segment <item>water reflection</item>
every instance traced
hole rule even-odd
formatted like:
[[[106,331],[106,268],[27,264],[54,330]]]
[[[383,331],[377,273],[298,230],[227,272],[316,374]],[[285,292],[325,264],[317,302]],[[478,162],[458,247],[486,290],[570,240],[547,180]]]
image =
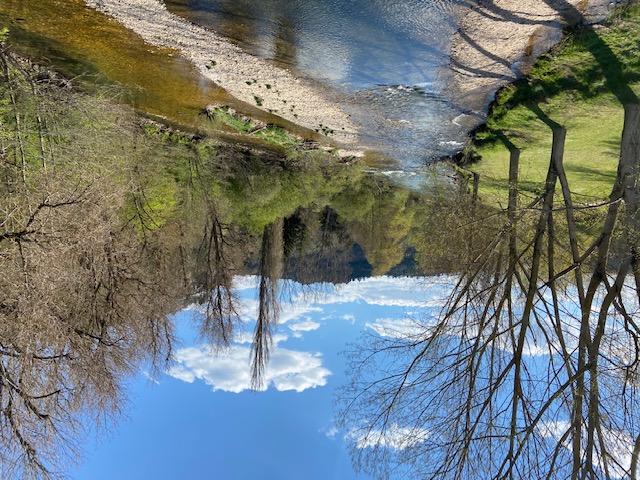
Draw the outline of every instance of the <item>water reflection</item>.
[[[324,152],[301,152],[289,159],[142,124],[127,110],[56,86],[55,79],[44,76],[34,83],[10,54],[2,59],[6,105],[3,115],[0,206],[6,215],[0,231],[0,339],[0,467],[3,478],[41,478],[65,469],[88,434],[119,417],[127,379],[140,370],[159,384],[157,394],[135,384],[147,413],[135,413],[135,427],[113,445],[129,452],[122,472],[97,463],[78,474],[93,478],[203,476],[214,467],[227,476],[308,477],[311,450],[316,478],[353,478],[345,453],[349,446],[357,467],[374,477],[405,474],[421,478],[471,476],[630,477],[636,470],[640,448],[637,401],[640,269],[638,265],[638,157],[630,147],[640,126],[640,109],[629,106],[619,170],[608,201],[575,206],[559,149],[554,148],[545,185],[537,192],[517,192],[517,151],[513,152],[506,211],[481,202],[461,184],[437,177],[425,190],[408,190],[357,165],[339,164]],[[177,461],[176,445],[157,447],[162,437],[179,438],[191,450]],[[330,398],[338,386],[343,404],[337,425],[333,420]],[[151,467],[141,474],[134,465],[142,458],[156,458]],[[346,363],[337,354],[349,341],[353,346]],[[553,137],[565,139],[560,128]]]
[[[414,85],[433,81],[436,68],[444,63],[450,35],[455,27],[452,16],[456,3],[451,1],[392,2],[382,1],[359,1],[353,2],[325,1],[317,2],[273,0],[266,2],[200,0],[187,2],[169,2],[177,11],[198,23],[206,25],[228,37],[253,54],[267,59],[274,60],[283,65],[296,67],[319,78],[357,89],[377,84],[393,84]]]

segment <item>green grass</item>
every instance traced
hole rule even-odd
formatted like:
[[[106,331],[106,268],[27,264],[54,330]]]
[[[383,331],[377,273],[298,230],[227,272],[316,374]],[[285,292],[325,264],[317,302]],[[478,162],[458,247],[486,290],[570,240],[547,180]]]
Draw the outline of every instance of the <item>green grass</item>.
[[[262,129],[255,131],[252,135],[261,139],[268,144],[281,146],[287,148],[298,148],[300,143],[297,138],[293,136],[284,129],[280,127],[272,125],[268,125]]]
[[[241,118],[234,111],[230,111],[229,107],[216,107],[210,113],[214,123],[220,126],[224,125],[238,133],[249,133],[253,128],[253,124],[249,119]]]
[[[209,114],[215,125],[219,128],[223,126],[236,133],[250,136],[261,139],[265,144],[278,146],[287,149],[295,149],[300,147],[300,140],[283,128],[269,124],[270,125],[259,124],[247,117],[240,115],[226,107],[215,107]]]
[[[480,193],[486,201],[506,202],[509,153],[509,146],[516,146],[522,150],[520,164],[520,181],[524,190],[539,191],[542,187],[549,163],[553,127],[560,125],[567,128],[567,140],[565,150],[565,167],[572,190],[588,201],[608,196],[616,171],[623,120],[623,103],[639,103],[640,82],[640,5],[636,3],[618,10],[606,26],[581,26],[568,33],[563,42],[549,54],[540,58],[526,79],[521,80],[499,91],[485,129],[476,133],[474,141],[475,147],[482,160],[468,168],[481,174]]]

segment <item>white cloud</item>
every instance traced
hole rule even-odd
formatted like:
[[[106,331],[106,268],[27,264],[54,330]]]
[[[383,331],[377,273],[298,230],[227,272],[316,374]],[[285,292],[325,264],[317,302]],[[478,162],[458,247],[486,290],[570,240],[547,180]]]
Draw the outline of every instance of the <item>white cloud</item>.
[[[242,292],[239,305],[237,307],[238,311],[245,321],[255,321],[258,315],[259,301],[255,298],[257,285],[257,277],[239,276],[241,277],[234,277],[234,286],[237,282],[242,288],[237,289],[238,291],[250,289],[252,291],[246,292]],[[280,314],[277,323],[282,324],[299,319],[310,313],[317,312],[322,312],[323,308],[319,306],[312,306],[311,303],[297,297],[294,302],[282,301],[280,304]]]
[[[170,368],[166,373],[171,376],[175,378],[183,381],[189,383],[193,383],[196,377],[195,377],[194,373],[184,368],[182,365],[178,364]]]
[[[240,303],[236,306],[238,312],[242,318],[246,321],[255,321],[257,317],[258,308],[259,304],[257,300],[248,298],[241,298]]]
[[[233,286],[235,291],[250,290],[248,289],[254,290],[258,287],[259,277],[254,275],[237,275],[239,276],[234,276],[233,281]]]
[[[203,381],[215,391],[219,390],[238,393],[251,388],[250,355],[250,347],[234,346],[222,355],[215,355],[206,347],[191,347],[178,350],[175,356],[177,365],[170,369],[167,374],[181,380],[191,383],[197,378]],[[307,389],[326,385],[327,377],[332,373],[322,366],[322,358],[320,354],[277,348],[277,341],[271,353],[270,362],[265,373],[265,388],[272,384],[279,391],[292,390],[301,392]]]
[[[286,302],[281,305],[281,311],[279,319],[280,324],[291,322],[304,317],[308,314],[314,312],[322,312],[323,308],[305,303],[296,301],[292,303]]]
[[[149,373],[149,371],[143,370],[141,373],[143,377],[144,377],[151,382],[157,385],[161,384],[160,383],[160,381]]]
[[[378,319],[374,322],[367,322],[364,326],[384,337],[398,339],[423,339],[433,334],[445,332],[450,335],[460,336],[464,335],[467,340],[471,338],[475,339],[479,334],[477,324],[470,323],[463,317],[451,317],[446,324],[446,328],[437,333],[434,329],[438,326],[437,318],[425,312],[418,319],[409,317],[399,318],[384,318]],[[560,348],[560,344],[554,333],[556,328],[551,323],[544,310],[538,309],[538,322],[529,326],[525,340],[523,354],[532,357],[546,356],[555,354]],[[569,350],[577,346],[577,335],[579,331],[579,325],[571,318],[567,318],[563,324],[563,334],[565,345]],[[503,334],[490,340],[495,346],[506,352],[515,352],[515,346],[506,323],[508,319],[501,319],[504,324]],[[440,312],[432,312],[436,315]]]
[[[442,276],[438,277],[392,277],[382,276],[351,281],[347,284],[339,285],[335,287],[333,292],[328,294],[321,299],[323,304],[349,303],[361,301],[371,305],[412,307],[443,306],[454,281],[453,277]]]
[[[233,340],[233,344],[251,344],[254,340],[254,334],[250,332],[241,332],[237,334]],[[280,333],[273,334],[272,341],[274,345],[276,345],[287,340],[288,336],[284,334]]]
[[[385,431],[375,430],[357,431],[353,430],[347,434],[345,439],[355,441],[357,449],[363,449],[373,447],[384,447],[399,450],[403,450],[414,446],[425,441],[429,437],[429,432],[425,429],[419,428],[401,427],[396,424],[392,424]]]
[[[628,433],[605,428],[601,428],[602,434],[602,441],[608,453],[614,461],[607,460],[607,467],[611,476],[615,478],[626,478],[631,467],[634,440]],[[569,421],[556,421],[541,424],[538,428],[541,435],[559,442],[570,426]],[[599,468],[604,470],[605,465],[598,448],[594,456],[594,464]],[[566,438],[563,445],[567,450],[572,451],[572,445],[570,439]]]
[[[334,439],[339,432],[338,428],[337,427],[332,425],[332,426],[325,430],[320,433],[324,433],[327,438]]]
[[[295,332],[305,332],[317,330],[321,325],[320,323],[308,319],[303,321],[297,322],[289,325],[289,329]]]
[[[385,318],[379,319],[372,323],[366,323],[364,327],[374,330],[378,335],[393,338],[412,338],[425,335],[428,331],[429,327],[423,323],[409,318],[396,319],[390,318]]]

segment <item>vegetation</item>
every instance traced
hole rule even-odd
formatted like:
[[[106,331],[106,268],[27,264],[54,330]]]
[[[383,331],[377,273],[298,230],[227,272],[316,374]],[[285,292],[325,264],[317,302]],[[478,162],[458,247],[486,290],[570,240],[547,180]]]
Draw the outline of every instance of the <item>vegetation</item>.
[[[593,440],[602,434],[590,415],[602,405],[612,428],[626,429],[630,418],[616,412],[590,381],[599,377],[599,362],[615,363],[611,356],[603,360],[591,344],[611,341],[600,329],[591,329],[587,312],[609,312],[592,300],[595,290],[610,299],[617,316],[629,320],[620,295],[620,276],[608,277],[606,266],[622,266],[619,272],[638,270],[634,256],[614,256],[617,246],[636,248],[633,231],[601,221],[625,216],[620,192],[611,205],[594,205],[616,178],[623,103],[633,97],[638,59],[619,59],[638,46],[638,7],[632,6],[614,19],[608,28],[582,27],[552,55],[539,61],[531,78],[501,92],[487,129],[476,136],[484,161],[472,167],[481,172],[481,195],[504,194],[505,216],[449,181],[435,184],[428,193],[407,190],[321,151],[309,151],[283,129],[249,120],[226,107],[211,109],[203,119],[244,140],[237,145],[204,135],[180,132],[141,118],[111,101],[112,90],[88,96],[73,90],[68,82],[2,51],[0,59],[0,206],[5,215],[0,230],[0,472],[2,479],[62,477],[93,421],[101,427],[116,419],[122,407],[127,376],[145,364],[160,372],[170,363],[173,337],[172,313],[191,301],[204,306],[196,325],[207,344],[224,349],[240,322],[232,286],[235,274],[252,273],[260,277],[252,357],[253,386],[260,388],[278,318],[280,281],[284,276],[304,283],[348,281],[354,274],[353,259],[366,263],[369,273],[386,274],[406,262],[417,273],[458,273],[462,281],[436,331],[428,324],[423,336],[381,346],[380,351],[409,352],[411,365],[400,387],[382,381],[372,398],[356,394],[364,415],[391,398],[372,430],[392,428],[395,420],[433,394],[442,412],[456,398],[456,413],[434,427],[455,436],[441,464],[464,473],[479,465],[467,462],[466,452],[494,454],[515,477],[528,466],[535,450],[549,448],[536,422],[523,428],[517,421],[541,404],[523,394],[530,371],[521,353],[537,323],[543,332],[532,341],[548,346],[555,378],[546,391],[549,399],[563,398],[573,416],[565,433],[581,453],[583,432],[592,438],[584,445],[592,457],[607,454]],[[559,221],[552,207],[554,187],[548,183],[550,128],[562,123],[570,129],[564,166],[568,175],[557,173],[563,195],[567,178],[585,210],[571,209],[572,221]],[[545,295],[570,295],[565,277],[575,272],[590,289],[577,303],[584,318],[562,315]],[[523,148],[519,202],[528,208],[516,211],[506,195],[508,153],[504,145]],[[576,340],[574,352],[547,339],[573,335],[541,321],[550,311],[557,325],[578,321],[587,333]],[[575,469],[583,463],[577,454],[568,460],[558,440],[551,455]],[[474,398],[481,398],[488,413],[474,424]],[[636,341],[637,329],[632,317],[619,337]],[[447,381],[450,373],[479,395],[459,395],[460,383]],[[422,389],[420,374],[442,384],[439,390]],[[418,448],[432,444],[418,441],[412,460],[428,468]],[[369,457],[377,468],[388,451],[381,447]],[[481,441],[492,437],[501,447],[490,452]],[[417,436],[431,419],[414,418]],[[491,376],[501,379],[495,388],[482,382]],[[637,362],[630,363],[626,373],[636,376]],[[404,368],[402,362],[383,368]]]
[[[156,372],[163,369],[171,349],[173,330],[168,318],[178,300],[170,266],[175,256],[159,259],[155,253],[163,247],[157,240],[138,233],[149,231],[145,210],[143,176],[138,175],[138,137],[132,128],[132,114],[99,99],[70,92],[65,83],[3,52],[0,57],[0,207],[4,217],[0,229],[0,293],[0,475],[4,478],[48,478],[63,475],[66,462],[74,461],[91,423],[104,428],[122,411],[123,379],[146,361]],[[136,205],[132,210],[126,207],[130,201]]]
[[[508,206],[493,216],[494,233],[473,239],[478,252],[467,257],[440,313],[406,320],[410,327],[385,336],[371,333],[349,353],[351,383],[342,389],[340,418],[357,467],[377,478],[493,479],[514,478],[637,478],[640,455],[638,356],[640,329],[637,321],[640,295],[640,266],[638,262],[640,203],[638,176],[640,169],[640,104],[626,108],[627,119],[616,177],[611,186],[610,201],[597,207],[581,204],[570,190],[560,151],[556,151],[549,163],[544,188],[533,200],[518,193],[517,157],[512,157]],[[585,242],[580,239],[575,215],[586,207],[598,210],[598,234]]]
[[[69,82],[3,51],[0,58],[0,205],[5,217],[0,225],[0,408],[0,477],[5,478],[55,478],[63,476],[68,463],[78,461],[80,446],[92,425],[105,426],[116,420],[126,401],[125,390],[127,377],[145,365],[153,371],[163,371],[171,360],[173,337],[172,313],[194,300],[204,306],[197,322],[203,340],[217,348],[229,344],[239,321],[232,286],[235,273],[254,273],[261,276],[259,297],[260,315],[254,338],[254,386],[259,387],[269,353],[271,335],[278,320],[279,283],[283,275],[306,282],[350,280],[354,244],[362,245],[372,270],[383,274],[400,262],[422,215],[428,215],[432,208],[417,194],[365,173],[362,166],[343,163],[325,152],[290,149],[288,155],[173,130],[136,116],[131,110],[113,103],[111,89],[92,96],[74,91]],[[391,232],[380,241],[380,229]]]
[[[562,125],[568,129],[565,156],[567,175],[575,193],[596,201],[608,195],[608,187],[615,175],[621,135],[624,103],[638,103],[637,95],[640,90],[640,63],[636,54],[640,46],[640,4],[633,2],[629,6],[621,7],[605,25],[580,25],[570,30],[561,44],[539,59],[527,77],[501,90],[498,94],[488,120],[487,127],[476,134],[475,145],[483,160],[470,168],[481,175],[481,193],[491,198],[495,195],[505,201],[510,148],[522,148],[521,165],[521,187],[534,192],[545,178],[551,143],[551,128]]]
[[[245,137],[258,139],[267,145],[281,148],[290,155],[295,156],[299,151],[304,149],[304,141],[281,127],[255,120],[238,113],[233,109],[227,106],[219,106],[217,107],[208,107],[205,112],[207,117],[211,120],[214,128],[239,134]]]

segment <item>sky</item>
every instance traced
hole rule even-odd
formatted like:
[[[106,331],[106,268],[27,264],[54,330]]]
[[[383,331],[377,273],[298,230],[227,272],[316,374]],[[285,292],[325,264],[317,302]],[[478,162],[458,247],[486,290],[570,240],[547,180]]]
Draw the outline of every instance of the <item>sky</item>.
[[[151,381],[142,371],[130,384],[131,399],[124,419],[107,436],[85,446],[86,459],[71,475],[78,480],[131,480],[188,478],[247,479],[367,480],[368,476],[354,473],[346,446],[345,433],[335,428],[333,404],[336,389],[347,381],[344,352],[366,330],[387,333],[410,327],[407,318],[419,315],[429,315],[442,304],[450,278],[408,278],[374,277],[335,287],[326,285],[307,288],[303,294],[299,285],[290,284],[291,298],[284,303],[265,380],[265,391],[250,391],[249,353],[252,329],[256,316],[256,277],[237,277],[235,284],[244,305],[242,314],[246,329],[238,333],[230,351],[215,355],[208,346],[200,344],[194,333],[191,320],[198,311],[188,310],[177,313],[175,319],[182,345],[175,352],[175,364],[156,381]]]
[[[334,402],[337,390],[348,382],[345,353],[361,340],[364,332],[399,339],[415,333],[417,318],[424,327],[438,315],[454,282],[454,277],[396,278],[383,276],[354,281],[338,286],[326,285],[302,286],[290,282],[286,284],[287,299],[283,301],[279,324],[275,335],[263,391],[252,391],[249,358],[252,333],[257,313],[257,277],[236,277],[236,293],[242,300],[241,316],[244,324],[228,352],[216,353],[207,345],[200,343],[193,328],[193,318],[199,314],[195,307],[175,314],[177,332],[182,344],[175,349],[175,362],[160,378],[152,380],[142,371],[130,382],[131,397],[125,419],[112,429],[111,434],[85,446],[86,459],[70,476],[79,480],[157,480],[183,478],[238,480],[253,479],[300,480],[370,480],[368,476],[354,472],[347,447],[354,434],[337,428],[334,421]],[[535,327],[531,326],[532,337],[524,350],[530,370],[548,366],[548,349],[540,347]],[[389,449],[407,448],[406,438],[422,441],[415,429],[408,438],[406,426],[394,424],[385,437],[377,439]],[[621,432],[611,432],[607,438],[622,465],[628,465],[630,458],[628,448],[633,442]],[[541,424],[543,436],[554,438],[567,428],[560,417],[554,422]],[[570,290],[560,306],[570,314],[575,307]],[[374,435],[367,440],[355,438],[358,448],[366,448]],[[578,328],[568,323],[565,327],[568,333]]]

